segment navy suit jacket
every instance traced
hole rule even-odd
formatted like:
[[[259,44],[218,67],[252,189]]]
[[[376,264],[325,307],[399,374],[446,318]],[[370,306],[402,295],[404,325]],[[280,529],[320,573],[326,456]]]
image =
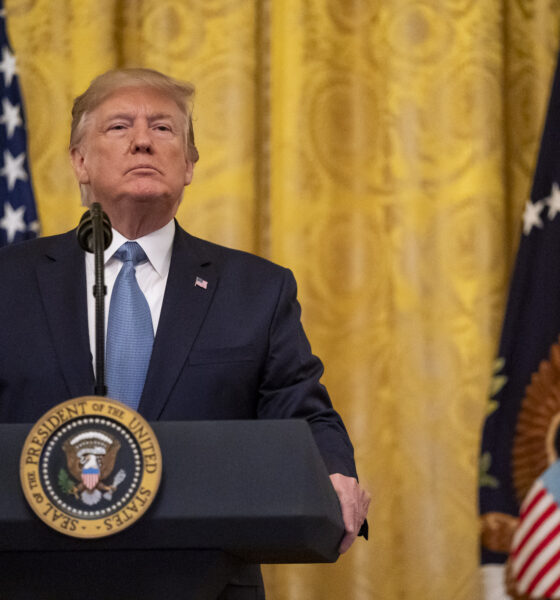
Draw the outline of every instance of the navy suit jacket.
[[[334,410],[326,391],[319,381],[323,371],[322,364],[312,353],[300,321],[300,308],[296,298],[296,283],[290,271],[250,254],[225,248],[193,237],[177,225],[168,280],[146,381],[138,411],[148,420],[177,420],[303,418],[308,421],[329,472],[356,476],[352,446],[340,417]],[[88,333],[85,267],[84,255],[72,232],[10,246],[0,250],[0,422],[34,422],[52,406],[66,399],[94,394],[94,378]],[[206,290],[194,284],[197,276],[208,282]]]

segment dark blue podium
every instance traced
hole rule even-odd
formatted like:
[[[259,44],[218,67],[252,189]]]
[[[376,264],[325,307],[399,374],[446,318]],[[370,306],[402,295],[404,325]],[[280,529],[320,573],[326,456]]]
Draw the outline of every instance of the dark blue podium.
[[[27,504],[19,484],[19,454],[31,425],[0,423],[0,598],[48,600],[53,599],[151,600],[155,598],[201,600],[215,598],[231,578],[248,563],[334,562],[338,556],[337,549],[344,530],[338,501],[306,421],[293,420],[257,421],[163,422],[151,423],[160,443],[163,459],[162,483],[157,497],[145,516],[131,527],[115,535],[100,539],[84,540],[67,537],[49,528],[33,514]]]

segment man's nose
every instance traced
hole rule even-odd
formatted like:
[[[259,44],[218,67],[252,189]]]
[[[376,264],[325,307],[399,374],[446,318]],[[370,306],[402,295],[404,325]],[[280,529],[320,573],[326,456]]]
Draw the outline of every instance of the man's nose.
[[[132,129],[131,150],[132,153],[146,153],[151,154],[153,150],[149,127],[137,126]]]

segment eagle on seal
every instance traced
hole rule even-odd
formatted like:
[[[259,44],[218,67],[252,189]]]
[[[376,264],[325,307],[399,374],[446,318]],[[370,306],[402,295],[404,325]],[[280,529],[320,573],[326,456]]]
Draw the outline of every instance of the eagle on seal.
[[[68,439],[63,443],[62,448],[65,453],[68,470],[79,483],[75,484],[70,491],[78,500],[82,493],[90,494],[97,490],[101,492],[112,492],[116,489],[116,485],[107,485],[103,481],[110,476],[114,469],[116,459],[121,443],[111,435],[103,431],[95,430],[89,430],[78,434]]]

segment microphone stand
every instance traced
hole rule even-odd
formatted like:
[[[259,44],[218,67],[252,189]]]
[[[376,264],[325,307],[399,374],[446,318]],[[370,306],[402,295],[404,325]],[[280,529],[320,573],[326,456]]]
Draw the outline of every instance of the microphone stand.
[[[96,374],[95,395],[106,396],[107,390],[105,383],[105,363],[104,359],[105,349],[105,296],[107,291],[104,280],[104,239],[101,207],[98,203],[94,203],[91,208],[93,226],[94,248],[95,272],[95,283],[93,291],[95,298],[96,354]]]
[[[92,203],[90,210],[83,215],[77,230],[78,242],[83,249],[94,254],[94,262],[95,282],[93,288],[93,294],[95,298],[95,308],[96,372],[95,395],[106,396],[107,390],[105,383],[105,303],[104,299],[107,291],[104,280],[104,251],[110,244],[112,240],[112,231],[108,217],[103,212],[99,203]]]

